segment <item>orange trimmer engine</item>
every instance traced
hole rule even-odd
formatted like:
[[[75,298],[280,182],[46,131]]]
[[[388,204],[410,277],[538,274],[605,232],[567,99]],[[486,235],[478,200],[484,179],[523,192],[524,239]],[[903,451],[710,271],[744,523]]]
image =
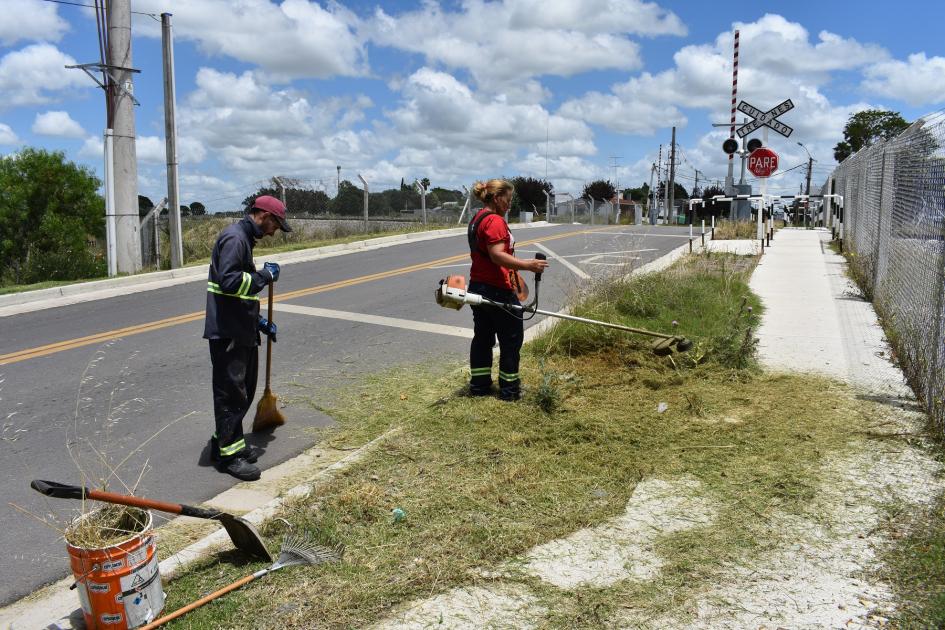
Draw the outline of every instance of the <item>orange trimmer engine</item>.
[[[440,280],[439,285],[436,290],[435,297],[436,303],[443,307],[459,310],[465,304],[477,305],[482,303],[482,299],[480,295],[468,293],[466,289],[466,283],[464,275],[453,275]]]

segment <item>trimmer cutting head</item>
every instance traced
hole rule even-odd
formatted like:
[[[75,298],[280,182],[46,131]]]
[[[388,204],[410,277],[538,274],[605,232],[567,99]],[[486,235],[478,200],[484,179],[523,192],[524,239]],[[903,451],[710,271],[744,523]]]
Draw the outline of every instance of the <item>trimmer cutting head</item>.
[[[651,348],[656,356],[667,356],[673,354],[673,352],[685,352],[691,349],[694,345],[692,341],[683,337],[674,336],[659,339],[651,344]]]

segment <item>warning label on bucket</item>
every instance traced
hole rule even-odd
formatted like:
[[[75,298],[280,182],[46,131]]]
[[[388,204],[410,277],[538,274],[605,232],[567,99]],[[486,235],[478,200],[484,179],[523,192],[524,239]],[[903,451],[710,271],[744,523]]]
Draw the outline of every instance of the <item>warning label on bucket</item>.
[[[134,627],[148,623],[163,609],[164,599],[158,564],[157,554],[155,552],[149,561],[121,578],[121,599],[124,604],[126,616],[129,627]]]

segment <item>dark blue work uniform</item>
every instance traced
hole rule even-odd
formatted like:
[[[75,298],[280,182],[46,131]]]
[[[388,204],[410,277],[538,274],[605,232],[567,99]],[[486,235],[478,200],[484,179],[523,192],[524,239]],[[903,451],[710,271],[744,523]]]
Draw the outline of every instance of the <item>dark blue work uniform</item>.
[[[249,216],[223,229],[212,250],[208,281],[204,338],[209,340],[212,369],[212,385],[216,431],[214,435],[218,458],[225,461],[238,457],[246,451],[242,423],[255,395],[258,371],[258,346],[259,294],[272,280],[269,274],[256,272],[252,253],[256,240],[263,236],[260,229]]]

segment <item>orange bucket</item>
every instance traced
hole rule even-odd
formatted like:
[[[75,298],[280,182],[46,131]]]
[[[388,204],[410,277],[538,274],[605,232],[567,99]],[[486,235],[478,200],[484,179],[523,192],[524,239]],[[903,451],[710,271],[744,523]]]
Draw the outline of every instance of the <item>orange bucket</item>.
[[[134,628],[147,624],[159,615],[164,606],[164,595],[159,570],[151,512],[140,510],[147,517],[141,532],[132,534],[125,540],[107,547],[93,549],[80,547],[67,543],[71,567],[76,579],[76,585],[86,625],[90,630],[106,628],[110,630],[122,630]],[[74,524],[92,516],[93,512],[79,517]]]

